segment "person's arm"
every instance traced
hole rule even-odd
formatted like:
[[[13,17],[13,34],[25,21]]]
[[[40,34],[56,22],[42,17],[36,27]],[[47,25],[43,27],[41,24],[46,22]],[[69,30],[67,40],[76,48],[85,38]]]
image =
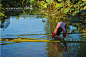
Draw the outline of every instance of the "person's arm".
[[[58,29],[61,24],[62,23],[58,23],[56,26],[55,31],[54,29],[54,33],[56,33]]]
[[[67,24],[65,24],[65,29],[67,34]]]
[[[58,49],[55,43],[53,43],[53,44],[55,48],[57,52],[58,50]]]
[[[66,30],[67,29],[63,28],[63,37],[62,39],[63,41],[66,36]]]
[[[61,24],[62,23],[58,23],[56,26],[55,30],[54,30],[52,38],[54,39],[52,40],[54,40],[56,33],[58,29]]]

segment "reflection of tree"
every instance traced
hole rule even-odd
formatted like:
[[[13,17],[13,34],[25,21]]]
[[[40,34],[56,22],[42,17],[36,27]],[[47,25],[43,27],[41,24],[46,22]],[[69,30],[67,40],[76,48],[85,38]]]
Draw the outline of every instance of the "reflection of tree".
[[[66,45],[62,45],[59,43],[47,43],[47,48],[46,49],[48,53],[47,52],[47,56],[56,57],[62,56],[65,57],[65,56],[69,57],[73,56],[74,57],[86,57],[86,54],[85,56],[86,52],[86,43],[67,43],[67,49],[66,53],[64,50],[65,48],[63,47],[66,47]],[[59,52],[60,51],[62,52]]]
[[[46,33],[51,33],[50,29],[54,27],[50,27],[50,24],[49,19],[46,23],[45,29]]]
[[[86,57],[85,53],[86,55],[86,43],[68,43],[67,46],[67,53],[68,57],[70,56],[77,57]]]
[[[86,28],[83,28],[81,31],[82,36],[80,36],[81,38],[80,39],[84,41],[86,41]],[[85,26],[86,26],[86,25],[85,24]]]
[[[56,24],[56,22],[53,15],[52,18],[51,16],[47,22],[46,21],[46,26],[45,27],[46,33],[53,33],[53,29],[54,31]]]
[[[86,43],[80,43],[80,49],[78,49],[77,53],[77,57],[86,57]]]
[[[5,19],[4,23],[1,23],[1,27],[3,30],[8,27],[10,23],[10,19]]]

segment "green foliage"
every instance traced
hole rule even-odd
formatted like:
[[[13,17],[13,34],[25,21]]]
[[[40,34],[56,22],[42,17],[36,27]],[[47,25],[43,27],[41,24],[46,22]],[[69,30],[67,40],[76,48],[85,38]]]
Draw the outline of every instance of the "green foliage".
[[[2,4],[0,4],[1,10],[0,14],[1,18],[1,23],[3,23],[5,18],[8,16],[5,16],[5,8],[1,7],[4,5]]]
[[[58,2],[56,5],[56,8],[60,7],[60,4]]]
[[[65,8],[64,11],[64,13],[66,13],[71,9],[69,8]]]
[[[49,12],[51,14],[52,12],[58,15],[58,13],[57,12],[64,13],[65,15],[64,16],[68,13],[70,13],[69,15],[73,16],[73,17],[76,16],[77,13],[79,13],[80,14],[80,11],[85,10],[86,8],[84,7],[85,3],[82,2],[82,1],[73,1],[74,3],[70,3],[70,0],[65,0],[65,2],[63,0],[58,0],[61,3],[55,2],[55,0],[46,0],[46,2],[44,0],[15,0],[15,1],[12,1],[12,0],[1,0],[2,3],[1,5],[2,7],[1,10],[3,11],[1,12],[1,18],[3,19],[3,18],[5,18],[6,16],[5,16],[5,11],[6,9],[5,9],[6,7],[25,7],[27,5],[28,6],[29,5],[29,6],[32,5],[34,7],[35,10],[35,7],[41,8],[40,9],[48,9],[48,11],[46,11],[45,15]],[[23,6],[22,6],[22,2],[24,3]],[[47,7],[49,5],[49,10]],[[36,13],[33,13],[36,14]],[[76,3],[74,4],[74,3]],[[83,0],[84,1],[84,0]],[[61,15],[62,15],[62,14]]]
[[[46,0],[48,3],[49,4],[53,2],[55,0]]]
[[[42,1],[39,3],[41,3],[41,7],[42,5],[44,8],[48,8],[47,7],[48,4],[46,2]]]
[[[64,0],[57,0],[61,2],[62,1]]]
[[[33,4],[37,1],[31,0],[30,3]]]

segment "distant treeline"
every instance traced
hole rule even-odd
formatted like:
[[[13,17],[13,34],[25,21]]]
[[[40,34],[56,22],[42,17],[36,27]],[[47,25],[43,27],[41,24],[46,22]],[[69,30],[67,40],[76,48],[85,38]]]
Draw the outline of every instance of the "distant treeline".
[[[69,15],[70,17],[74,17],[74,19],[76,15],[77,17],[81,15],[83,15],[84,18],[86,17],[84,17],[86,14],[86,9],[85,11],[86,7],[85,3],[86,5],[86,0],[1,0],[1,6],[0,4],[2,12],[1,13],[1,19],[5,19],[7,16],[6,17],[5,12],[6,8],[14,7],[18,8],[19,7],[23,7],[24,9],[24,7],[32,5],[33,8],[38,8],[42,9],[40,8],[48,9],[50,11],[51,10],[55,13],[57,13],[58,10],[61,14]],[[83,13],[84,13],[85,14],[83,14]]]

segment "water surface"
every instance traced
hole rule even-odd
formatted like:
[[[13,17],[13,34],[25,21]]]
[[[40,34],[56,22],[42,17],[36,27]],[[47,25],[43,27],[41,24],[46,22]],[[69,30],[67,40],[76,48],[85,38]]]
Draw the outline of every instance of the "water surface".
[[[68,43],[56,43],[40,42],[18,42],[20,43],[5,41],[0,41],[1,43],[1,57],[85,57],[86,49],[85,50],[86,46],[86,43],[70,43],[72,42]],[[4,25],[2,29],[1,27],[1,38],[15,38],[17,39],[19,37],[34,38],[44,38],[41,40],[48,40],[52,39],[52,35],[25,35],[28,34],[41,34],[52,33],[51,28],[51,24],[47,18],[37,18],[37,15],[19,15],[18,17],[16,16],[11,16],[7,19],[5,21],[3,24]],[[80,35],[78,32],[78,29],[76,33],[77,34],[67,34],[66,39],[65,37],[65,41],[85,41],[81,33]],[[73,32],[71,31],[78,28],[73,26],[74,25],[69,25],[70,28],[66,30],[68,30],[68,33]],[[60,37],[64,36],[61,33]],[[45,22],[42,21],[45,20]],[[23,34],[25,36],[22,36]],[[20,34],[21,36],[19,36]]]

